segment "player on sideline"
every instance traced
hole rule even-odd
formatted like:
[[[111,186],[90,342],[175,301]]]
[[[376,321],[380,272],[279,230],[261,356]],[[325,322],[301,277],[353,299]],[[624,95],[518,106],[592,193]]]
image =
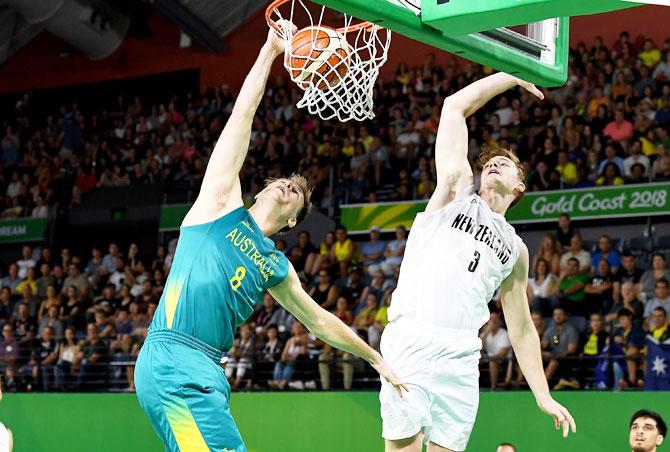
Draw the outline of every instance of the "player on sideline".
[[[372,365],[401,395],[404,388],[383,358],[333,315],[322,309],[306,294],[293,267],[267,236],[295,226],[308,212],[310,192],[303,177],[297,176],[272,181],[257,195],[255,204],[248,210],[244,207],[238,174],[246,157],[254,115],[262,97],[272,63],[284,49],[284,43],[271,31],[242,87],[236,104],[210,159],[198,198],[182,222],[179,241],[165,289],[136,364],[135,383],[140,404],[169,451],[224,451],[245,452],[246,448],[229,410],[230,388],[219,362],[223,351],[232,348],[235,329],[252,314],[255,304],[260,303],[266,290],[318,337],[338,348],[360,356]]]
[[[479,401],[478,368],[481,345],[477,330],[490,318],[487,305],[500,285],[503,308],[511,342],[521,368],[541,410],[553,417],[557,429],[563,426],[563,436],[576,429],[573,418],[568,411],[551,397],[542,364],[539,339],[531,318],[526,293],[529,258],[527,248],[502,215],[525,191],[523,169],[517,157],[505,149],[489,150],[479,157],[483,168],[480,193],[476,193],[473,186],[473,174],[467,159],[468,145],[467,118],[495,96],[518,84],[541,99],[543,95],[535,86],[503,73],[499,73],[475,82],[445,100],[436,142],[437,187],[424,213],[418,214],[412,226],[389,314],[390,323],[384,331],[381,342],[382,355],[397,373],[410,391],[403,399],[394,395],[392,387],[382,382],[380,397],[386,451],[421,451],[422,442],[429,444],[428,451],[465,451],[475,419]]]

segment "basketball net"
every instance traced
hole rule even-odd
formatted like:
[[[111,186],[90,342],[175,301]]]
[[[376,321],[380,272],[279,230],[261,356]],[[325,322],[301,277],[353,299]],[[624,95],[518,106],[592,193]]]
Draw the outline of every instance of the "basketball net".
[[[352,24],[354,17],[343,15],[344,26],[338,29],[349,45],[347,62],[348,70],[341,76],[336,67],[331,66],[327,58],[323,63],[330,66],[324,73],[314,72],[308,84],[289,64],[294,56],[292,52],[292,37],[291,30],[285,30],[274,21],[287,20],[293,23],[300,29],[307,26],[318,27],[322,24],[325,7],[321,7],[318,17],[314,18],[303,0],[274,1],[268,8],[266,15],[268,25],[274,28],[285,44],[285,53],[284,64],[292,79],[304,92],[303,96],[297,104],[298,108],[306,108],[309,112],[326,120],[337,117],[338,121],[345,122],[353,119],[360,121],[373,118],[373,89],[378,76],[380,67],[386,62],[391,39],[391,31],[367,22]],[[309,55],[306,67],[313,63],[320,65],[322,59],[316,60]],[[296,58],[305,59],[305,55],[296,55]],[[312,41],[312,52],[314,49],[314,41]],[[330,83],[325,76],[331,78]]]

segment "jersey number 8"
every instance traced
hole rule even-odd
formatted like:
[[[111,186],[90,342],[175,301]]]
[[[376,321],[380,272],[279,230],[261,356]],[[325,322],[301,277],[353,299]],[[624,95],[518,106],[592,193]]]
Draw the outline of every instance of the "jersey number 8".
[[[246,275],[246,271],[245,267],[241,266],[236,269],[235,274],[230,280],[230,282],[231,286],[234,291],[237,291]]]

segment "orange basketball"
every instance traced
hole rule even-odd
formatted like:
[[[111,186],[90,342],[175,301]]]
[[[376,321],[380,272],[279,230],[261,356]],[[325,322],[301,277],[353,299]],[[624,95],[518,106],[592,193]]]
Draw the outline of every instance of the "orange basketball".
[[[325,26],[312,26],[301,29],[293,35],[291,43],[291,53],[286,55],[285,62],[291,73],[293,79],[301,88],[306,89],[312,84],[316,84],[317,88],[322,90],[339,84],[348,71],[350,50],[344,36],[335,29]]]

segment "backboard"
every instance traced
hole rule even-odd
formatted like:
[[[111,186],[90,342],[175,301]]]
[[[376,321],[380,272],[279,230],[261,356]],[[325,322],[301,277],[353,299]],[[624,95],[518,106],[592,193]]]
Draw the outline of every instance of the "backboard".
[[[563,85],[567,79],[569,43],[569,16],[595,13],[640,6],[623,0],[527,0],[521,2],[517,0],[313,0],[314,2],[379,25],[414,39],[500,71],[504,71],[541,86],[550,87]]]

